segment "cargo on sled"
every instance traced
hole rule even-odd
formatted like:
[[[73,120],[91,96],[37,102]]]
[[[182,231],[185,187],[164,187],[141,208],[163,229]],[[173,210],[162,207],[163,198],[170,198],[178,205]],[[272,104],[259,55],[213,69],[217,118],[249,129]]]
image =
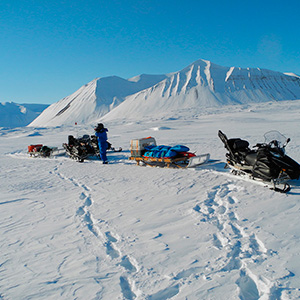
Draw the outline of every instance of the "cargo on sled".
[[[61,154],[61,151],[63,151],[63,149],[59,149],[56,147],[49,147],[42,144],[36,144],[28,146],[28,153],[30,157],[50,157],[52,156]]]
[[[138,165],[143,165],[155,167],[180,168],[190,168],[198,166],[205,163],[209,160],[210,156],[208,153],[197,155],[194,153],[190,152],[188,147],[181,145],[171,146],[157,145],[155,138],[151,137],[146,138],[131,140],[130,150],[131,154],[128,160],[135,160]]]

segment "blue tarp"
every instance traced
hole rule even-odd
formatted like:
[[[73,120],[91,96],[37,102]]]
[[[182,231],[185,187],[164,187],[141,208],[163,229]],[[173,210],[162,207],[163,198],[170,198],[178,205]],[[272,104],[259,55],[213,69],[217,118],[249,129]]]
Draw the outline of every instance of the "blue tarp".
[[[170,146],[161,145],[159,146],[149,146],[145,147],[146,151],[144,155],[146,157],[154,157],[158,158],[167,157],[173,157],[177,156],[180,152],[185,152],[189,151],[189,148],[185,146],[181,145],[177,145],[172,147]]]

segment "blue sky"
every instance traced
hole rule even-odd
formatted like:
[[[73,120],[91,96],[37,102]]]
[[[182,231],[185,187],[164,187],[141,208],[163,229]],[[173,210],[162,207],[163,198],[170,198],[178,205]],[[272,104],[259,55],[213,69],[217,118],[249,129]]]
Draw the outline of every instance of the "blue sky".
[[[178,71],[199,59],[204,59],[223,66],[248,67],[258,67],[283,72],[293,72],[300,75],[300,35],[299,30],[300,0],[281,1],[277,0],[228,1],[176,0],[104,0],[60,0],[1,0],[0,5],[0,102],[35,103],[51,104],[74,92],[83,85],[97,77],[116,76],[128,78],[141,74],[163,74]]]

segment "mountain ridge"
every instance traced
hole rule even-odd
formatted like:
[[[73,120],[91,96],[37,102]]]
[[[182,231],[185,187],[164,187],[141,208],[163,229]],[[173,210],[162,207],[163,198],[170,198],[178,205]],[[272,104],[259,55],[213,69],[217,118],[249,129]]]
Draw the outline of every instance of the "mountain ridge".
[[[0,127],[7,127],[11,128],[18,127],[22,127],[26,126],[31,123],[35,119],[36,119],[39,114],[46,109],[50,105],[42,104],[28,104],[26,103],[20,104],[12,102],[2,102],[0,105]]]
[[[198,109],[226,105],[243,104],[253,102],[260,102],[290,100],[300,99],[300,77],[291,73],[287,74],[265,69],[255,68],[226,67],[215,64],[207,60],[200,59],[177,72],[159,75],[151,75],[143,74],[127,79],[116,76],[97,78],[82,87],[72,94],[55,103],[48,108],[28,126],[48,126],[71,125],[75,123],[94,123],[100,120],[108,121],[114,119],[144,117],[151,115],[167,113],[185,108]]]
[[[35,120],[28,126],[57,126],[65,124],[68,125],[76,123],[85,123],[90,122],[95,119],[98,119],[120,104],[128,95],[133,94],[150,86],[165,77],[165,75],[146,75],[138,77],[137,75],[134,79],[127,80],[117,76],[112,76],[100,78],[97,78],[86,84],[70,95],[53,104]]]

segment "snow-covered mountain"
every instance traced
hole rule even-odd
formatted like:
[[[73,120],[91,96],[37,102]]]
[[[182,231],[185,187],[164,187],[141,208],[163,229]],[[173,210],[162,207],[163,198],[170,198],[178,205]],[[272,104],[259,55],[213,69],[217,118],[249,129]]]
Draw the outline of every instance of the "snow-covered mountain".
[[[245,69],[241,68],[219,66],[208,61],[199,60],[180,71],[169,75],[163,80],[154,86],[129,97],[118,107],[105,116],[103,120],[112,120],[122,118],[134,118],[135,115],[142,115],[147,116],[152,115],[171,115],[183,109],[193,109],[198,112],[205,108],[226,105],[241,104],[257,102],[262,102],[300,99],[300,77],[294,74],[285,74],[264,69],[254,68],[249,68]]]
[[[93,122],[97,120],[119,105],[127,96],[138,92],[154,85],[164,79],[167,75],[143,75],[145,74],[126,80],[116,76],[100,78],[95,79],[82,87],[74,93],[53,104],[46,110],[35,120],[29,126],[49,126],[70,125],[75,123],[82,124]]]
[[[127,80],[117,77],[108,77],[95,79],[71,95],[52,105],[30,124],[30,126],[47,126],[70,125],[76,123],[96,123],[100,118],[104,121],[126,118],[134,118],[142,116],[150,116],[171,115],[183,109],[192,109],[199,111],[205,108],[227,105],[260,102],[300,99],[300,77],[294,74],[288,74],[257,68],[247,68],[223,67],[204,60],[199,60],[178,72],[162,75],[142,75]]]
[[[4,102],[0,104],[0,127],[21,127],[26,126],[34,120],[42,111],[46,109],[49,105],[39,104],[19,104],[12,102]]]

